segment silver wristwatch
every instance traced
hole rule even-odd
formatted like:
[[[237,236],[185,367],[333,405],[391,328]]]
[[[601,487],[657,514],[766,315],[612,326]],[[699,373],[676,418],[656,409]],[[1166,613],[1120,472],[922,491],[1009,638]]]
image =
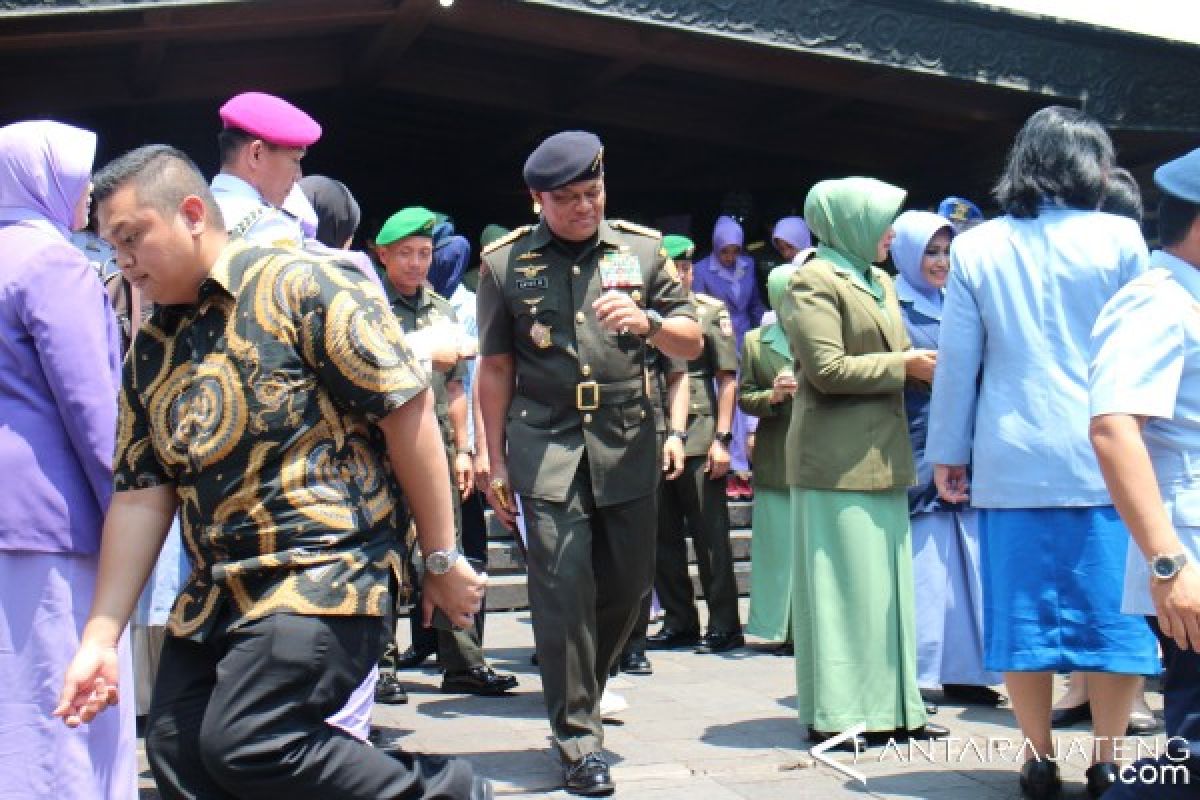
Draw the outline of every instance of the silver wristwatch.
[[[463,555],[457,549],[435,550],[424,557],[424,568],[426,572],[435,575],[445,575]]]
[[[1175,578],[1188,562],[1188,558],[1186,552],[1173,555],[1163,554],[1157,555],[1148,562],[1153,578],[1160,581],[1167,581]]]
[[[655,309],[646,309],[644,312],[649,326],[644,338],[648,339],[653,337],[662,329],[663,323],[663,318]]]

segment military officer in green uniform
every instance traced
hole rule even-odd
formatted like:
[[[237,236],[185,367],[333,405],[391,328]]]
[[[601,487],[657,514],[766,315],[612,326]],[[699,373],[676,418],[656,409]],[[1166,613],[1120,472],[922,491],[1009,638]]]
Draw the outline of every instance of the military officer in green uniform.
[[[738,599],[729,534],[729,514],[723,482],[730,463],[731,424],[736,395],[737,350],[729,313],[721,301],[704,294],[691,294],[691,260],[695,245],[684,236],[670,236],[664,241],[694,302],[704,341],[703,354],[689,362],[689,407],[687,431],[673,431],[670,436],[684,439],[686,458],[682,476],[664,483],[660,499],[658,544],[655,571],[655,587],[666,615],[661,631],[646,638],[650,650],[697,646],[700,653],[721,653],[744,645],[738,610]],[[693,588],[688,572],[685,529],[693,539],[704,596],[709,610],[708,632],[701,638]]]
[[[421,207],[408,207],[392,215],[382,227],[375,241],[377,255],[387,274],[392,309],[406,334],[416,344],[419,337],[433,335],[441,345],[454,338],[457,323],[451,304],[425,284],[432,260],[435,213]],[[444,670],[442,691],[500,696],[518,685],[515,676],[496,673],[485,662],[482,650],[482,614],[477,615],[472,629],[425,629],[417,615],[410,615],[413,650],[437,650],[440,667]],[[447,448],[447,455],[457,492],[454,496],[455,528],[461,550],[461,497],[473,489],[473,457],[468,444],[467,421],[468,405],[463,383],[466,372],[466,362],[459,358],[447,372],[429,369],[437,416]],[[383,702],[402,692],[393,672],[383,671],[375,695]],[[413,347],[417,351],[428,351],[430,347]]]
[[[484,251],[478,295],[480,342],[479,396],[490,459],[489,501],[503,523],[512,527],[516,507],[511,493],[519,494],[527,533],[527,561],[534,634],[553,737],[565,764],[565,788],[579,795],[604,795],[614,789],[602,751],[603,732],[598,705],[610,668],[635,621],[640,602],[651,585],[658,453],[643,358],[650,343],[668,355],[691,358],[700,353],[701,337],[684,290],[655,230],[605,218],[603,147],[594,134],[572,130],[550,136],[527,158],[523,179],[543,213],[538,224],[517,229]]]

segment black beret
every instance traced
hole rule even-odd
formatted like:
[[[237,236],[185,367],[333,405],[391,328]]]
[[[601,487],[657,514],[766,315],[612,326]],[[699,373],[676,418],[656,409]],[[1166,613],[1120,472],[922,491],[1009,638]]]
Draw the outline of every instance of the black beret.
[[[603,174],[603,146],[597,135],[583,131],[563,131],[548,137],[530,154],[524,166],[523,174],[526,185],[535,191],[549,191],[577,181],[594,179]]]

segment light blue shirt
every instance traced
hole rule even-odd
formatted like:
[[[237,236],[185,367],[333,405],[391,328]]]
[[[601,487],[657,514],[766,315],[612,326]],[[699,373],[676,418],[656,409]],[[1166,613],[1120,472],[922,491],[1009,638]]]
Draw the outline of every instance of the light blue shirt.
[[[1148,255],[1139,227],[1130,219],[1099,212],[1044,207],[1034,220],[1004,216],[956,236],[951,247],[951,271],[944,304],[931,409],[927,456],[933,464],[973,465],[971,505],[986,508],[1084,507],[1111,504],[1088,438],[1088,372],[1090,331],[1102,307],[1121,287],[1145,271]]]
[[[257,189],[242,179],[228,173],[218,173],[211,182],[211,189],[224,218],[226,229],[232,233],[242,227],[241,238],[254,243],[266,246],[285,246],[302,247],[305,237],[301,224],[295,217],[266,203]]]
[[[1200,564],[1200,270],[1167,252],[1157,251],[1151,257],[1152,270],[1123,289],[1104,308],[1092,333],[1090,402],[1092,416],[1126,414],[1151,418],[1143,429],[1143,437],[1152,460],[1165,503],[1178,534],[1194,561]],[[1149,580],[1147,559],[1132,541],[1128,550],[1123,611],[1145,615],[1156,613],[1148,589]]]
[[[476,313],[476,295],[460,283],[448,300],[466,336],[477,343],[478,337],[478,329]],[[468,433],[468,441],[473,450],[475,446],[473,400],[473,388],[477,363],[477,357],[467,360],[466,376],[463,382],[468,405],[467,421]]]

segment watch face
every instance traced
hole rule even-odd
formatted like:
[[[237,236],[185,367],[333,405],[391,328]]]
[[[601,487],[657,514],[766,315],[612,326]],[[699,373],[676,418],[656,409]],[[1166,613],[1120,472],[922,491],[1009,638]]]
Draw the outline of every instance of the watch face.
[[[450,568],[449,557],[447,553],[439,551],[430,554],[424,563],[427,570],[436,575],[444,574]]]
[[[1173,559],[1163,556],[1155,559],[1153,563],[1153,571],[1156,576],[1160,578],[1169,578],[1173,576],[1177,568]]]

